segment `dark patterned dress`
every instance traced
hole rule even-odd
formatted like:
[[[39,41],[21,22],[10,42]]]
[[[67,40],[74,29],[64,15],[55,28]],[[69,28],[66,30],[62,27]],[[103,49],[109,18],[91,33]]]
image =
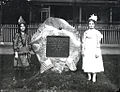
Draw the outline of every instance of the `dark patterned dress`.
[[[14,58],[14,67],[25,67],[29,66],[29,55],[28,54],[30,49],[29,48],[29,38],[27,34],[22,34],[16,33],[15,37],[13,41],[13,46],[14,52],[18,52],[18,58],[16,58],[18,59]]]

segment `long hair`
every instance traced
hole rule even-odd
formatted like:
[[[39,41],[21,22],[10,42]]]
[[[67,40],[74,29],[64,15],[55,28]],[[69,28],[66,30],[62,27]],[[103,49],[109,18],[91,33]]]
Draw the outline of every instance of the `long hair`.
[[[18,25],[18,33],[21,34],[21,32],[20,25],[23,24],[25,25],[25,32],[24,30],[25,34],[28,34],[28,27],[26,23],[21,23],[19,24]]]

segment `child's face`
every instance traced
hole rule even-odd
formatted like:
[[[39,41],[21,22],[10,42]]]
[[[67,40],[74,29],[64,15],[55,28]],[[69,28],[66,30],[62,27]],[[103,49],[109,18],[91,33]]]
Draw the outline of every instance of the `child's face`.
[[[90,29],[94,29],[95,28],[95,24],[94,21],[90,20],[92,21],[89,21],[89,27]]]
[[[25,30],[26,29],[24,24],[20,24],[20,28],[23,33]]]

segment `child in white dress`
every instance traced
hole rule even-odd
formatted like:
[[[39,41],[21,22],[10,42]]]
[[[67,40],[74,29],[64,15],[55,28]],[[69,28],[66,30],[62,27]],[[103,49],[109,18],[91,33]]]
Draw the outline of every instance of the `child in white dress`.
[[[82,69],[85,70],[83,71],[88,73],[88,80],[91,80],[91,78],[93,82],[96,82],[96,73],[101,72],[105,71],[104,70],[103,62],[102,57],[100,46],[100,42],[102,37],[103,37],[101,33],[97,30],[95,28],[95,23],[97,20],[97,16],[95,16],[94,14],[89,18],[89,22],[88,26],[89,24],[89,29],[85,31],[83,36],[82,43],[83,41],[82,48],[83,60]],[[93,74],[93,77],[90,75]]]

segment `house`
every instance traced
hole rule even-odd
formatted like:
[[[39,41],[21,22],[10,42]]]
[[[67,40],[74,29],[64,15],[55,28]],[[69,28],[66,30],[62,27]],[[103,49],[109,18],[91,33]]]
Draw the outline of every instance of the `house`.
[[[114,47],[115,53],[119,54],[118,50],[120,47],[120,13],[119,8],[120,10],[120,1],[118,0],[3,0],[3,2],[1,1],[0,21],[1,25],[1,33],[0,31],[1,42],[7,43],[11,43],[15,33],[16,33],[17,29],[17,21],[19,17],[19,16],[23,16],[23,17],[26,21],[28,23],[29,33],[32,35],[36,30],[39,24],[41,23],[49,17],[56,17],[65,19],[68,22],[72,25],[75,26],[81,35],[81,37],[83,33],[87,28],[87,21],[90,15],[94,13],[95,14],[99,17],[98,18],[97,29],[100,30],[103,35],[102,46],[108,49],[109,48]],[[111,49],[107,52],[105,53],[109,53],[113,52]]]
[[[17,32],[17,21],[19,17],[19,16],[23,16],[23,17],[28,24],[29,34],[32,35],[37,29],[39,24],[43,22],[46,18],[51,17],[56,17],[65,19],[68,22],[72,25],[77,28],[82,37],[83,32],[87,29],[87,21],[90,15],[94,13],[95,14],[98,16],[98,20],[97,29],[103,34],[102,47],[102,53],[105,54],[120,54],[120,0],[1,0],[0,3],[0,54],[13,54],[13,50],[11,49],[12,41],[16,32]],[[118,70],[120,63],[118,62],[116,62],[112,61],[115,62],[110,65],[115,64],[116,64],[117,68],[111,67],[107,68],[111,70],[113,68]],[[117,81],[119,85],[120,87],[120,80]],[[118,71],[116,75],[119,74]]]

